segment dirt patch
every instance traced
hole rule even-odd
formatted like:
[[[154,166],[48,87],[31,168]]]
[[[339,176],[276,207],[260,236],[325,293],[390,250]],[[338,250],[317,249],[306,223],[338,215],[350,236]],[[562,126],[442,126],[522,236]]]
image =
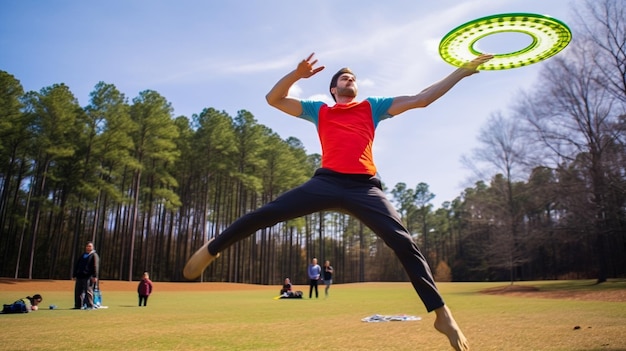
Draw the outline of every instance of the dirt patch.
[[[505,285],[507,286],[496,287],[485,289],[480,292],[490,294],[506,294],[527,293],[532,293],[540,291],[538,288],[531,286],[509,285]]]
[[[566,290],[544,291],[532,286],[514,285],[506,285],[508,286],[496,287],[483,290],[480,292],[483,293],[493,295],[501,295],[525,297],[542,298],[563,299],[587,301],[626,302],[626,289],[616,290],[592,291],[574,291]]]

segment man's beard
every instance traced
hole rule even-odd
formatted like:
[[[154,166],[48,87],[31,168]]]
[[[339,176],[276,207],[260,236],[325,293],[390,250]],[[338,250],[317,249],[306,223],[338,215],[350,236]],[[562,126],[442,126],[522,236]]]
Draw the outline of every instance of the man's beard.
[[[341,88],[337,87],[337,93],[336,91],[337,96],[344,96],[351,97],[353,98],[357,96],[357,92],[356,88],[352,87]]]

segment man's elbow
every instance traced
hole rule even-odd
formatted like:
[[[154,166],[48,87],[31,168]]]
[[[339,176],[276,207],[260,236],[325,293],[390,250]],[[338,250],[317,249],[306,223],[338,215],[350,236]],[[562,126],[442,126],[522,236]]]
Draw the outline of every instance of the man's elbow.
[[[267,102],[270,106],[276,107],[277,104],[279,100],[275,95],[274,97],[271,93],[267,93],[265,97]]]

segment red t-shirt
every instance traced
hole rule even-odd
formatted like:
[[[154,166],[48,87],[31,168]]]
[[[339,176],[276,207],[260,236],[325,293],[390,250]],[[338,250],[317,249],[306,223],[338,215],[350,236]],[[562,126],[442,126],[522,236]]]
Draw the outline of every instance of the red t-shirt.
[[[354,102],[347,104],[337,104],[329,106],[322,102],[312,101],[302,101],[303,113],[299,117],[310,121],[316,124],[322,150],[322,156],[321,167],[337,172],[347,174],[361,174],[376,175],[376,169],[372,152],[376,126],[381,120],[391,117],[387,112],[394,98],[368,98],[361,102]]]

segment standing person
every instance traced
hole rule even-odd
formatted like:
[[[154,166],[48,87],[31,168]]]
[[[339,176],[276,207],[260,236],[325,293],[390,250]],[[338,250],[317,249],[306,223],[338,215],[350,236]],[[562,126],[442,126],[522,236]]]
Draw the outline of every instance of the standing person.
[[[94,288],[98,281],[98,276],[100,264],[100,260],[98,255],[95,250],[93,242],[89,241],[86,244],[84,253],[76,260],[73,276],[75,279],[75,296],[74,309],[80,309],[84,308],[89,309],[94,309]]]
[[[323,271],[323,281],[325,285],[325,297],[328,297],[328,293],[329,289],[332,284],[333,268],[330,264],[330,260],[326,260],[324,264]]]
[[[313,258],[307,269],[308,275],[310,282],[309,298],[312,299],[312,294],[313,288],[315,291],[315,297],[318,298],[318,282],[321,276],[321,268],[318,264],[317,258]]]
[[[152,282],[149,278],[149,273],[144,271],[143,276],[138,285],[137,291],[138,293],[139,306],[147,306],[147,302],[148,298],[152,292],[153,288]]]
[[[435,328],[446,336],[454,350],[469,350],[468,342],[437,289],[430,269],[423,255],[402,223],[401,218],[383,192],[381,182],[377,179],[372,150],[375,130],[379,122],[411,109],[425,107],[442,96],[461,80],[478,72],[475,68],[491,59],[493,55],[481,55],[457,69],[440,81],[414,95],[389,98],[369,98],[360,102],[356,101],[357,91],[356,76],[347,68],[339,70],[332,78],[329,89],[336,103],[332,107],[320,101],[307,101],[288,96],[289,89],[299,80],[311,77],[323,70],[324,66],[314,67],[317,63],[312,54],[299,63],[296,68],[279,80],[265,97],[269,104],[290,115],[310,121],[316,126],[322,149],[321,168],[305,183],[282,194],[274,200],[256,210],[244,215],[194,253],[185,266],[183,274],[187,279],[197,279],[204,270],[222,251],[259,230],[290,219],[329,209],[344,211],[359,219],[371,229],[393,250],[402,263],[416,291],[429,312],[434,311],[436,315]]]

